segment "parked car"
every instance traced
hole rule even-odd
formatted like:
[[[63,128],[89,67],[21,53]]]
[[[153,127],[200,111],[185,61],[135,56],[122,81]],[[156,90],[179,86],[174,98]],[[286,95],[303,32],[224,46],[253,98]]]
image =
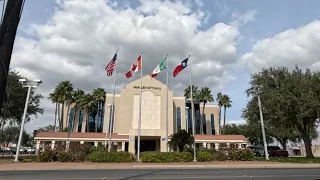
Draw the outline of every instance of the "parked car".
[[[272,157],[288,157],[289,155],[288,151],[284,150],[283,151],[280,147],[276,146],[269,146],[267,147],[269,154],[269,156]]]
[[[255,156],[260,157],[264,157],[265,155],[264,148],[261,146],[249,146],[246,148],[250,148],[253,152],[255,155]]]
[[[27,153],[32,154],[34,154],[36,151],[36,149],[31,147],[26,147]]]

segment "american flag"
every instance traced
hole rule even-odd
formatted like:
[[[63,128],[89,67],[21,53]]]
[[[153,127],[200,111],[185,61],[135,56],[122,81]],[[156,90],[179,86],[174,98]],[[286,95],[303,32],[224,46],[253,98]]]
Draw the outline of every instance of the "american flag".
[[[116,61],[117,57],[117,53],[115,53],[114,57],[112,59],[106,67],[105,69],[107,73],[107,76],[112,76],[113,72],[114,68],[115,69],[117,62]]]

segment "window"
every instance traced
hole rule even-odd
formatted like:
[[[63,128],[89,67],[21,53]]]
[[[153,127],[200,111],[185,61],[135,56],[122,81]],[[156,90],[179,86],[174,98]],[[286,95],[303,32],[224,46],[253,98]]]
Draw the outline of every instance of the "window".
[[[215,131],[214,122],[214,115],[212,114],[210,115],[211,121],[210,125],[211,123],[211,129],[212,135],[215,135]]]
[[[203,123],[203,134],[207,134],[207,130],[206,132],[207,128],[206,121],[206,116],[204,113],[202,117]]]
[[[78,132],[81,132],[82,128],[83,119],[84,117],[84,112],[82,108],[80,111],[79,119],[78,128]]]
[[[114,125],[115,115],[115,106],[111,105],[110,108],[109,124],[110,125],[108,126],[113,126],[111,128],[111,132],[109,133],[113,133],[114,129]],[[114,118],[112,118],[112,110],[114,112],[113,115]],[[110,131],[110,127],[109,127],[108,132]]]
[[[74,110],[74,108],[71,108],[70,110],[69,119],[68,126],[68,130],[71,130],[72,132],[72,127],[74,115],[75,115]]]
[[[181,108],[179,107],[177,107],[176,112],[176,131],[177,131],[181,130]]]

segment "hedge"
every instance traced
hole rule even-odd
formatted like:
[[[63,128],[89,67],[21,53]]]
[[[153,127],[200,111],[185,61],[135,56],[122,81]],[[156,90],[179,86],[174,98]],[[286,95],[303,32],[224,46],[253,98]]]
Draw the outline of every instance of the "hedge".
[[[134,156],[130,153],[126,152],[110,152],[101,150],[99,151],[95,151],[90,154],[89,155],[87,159],[88,161],[102,163],[120,162],[134,162],[135,160]]]
[[[193,161],[193,156],[188,152],[142,152],[141,155],[141,161],[147,163],[164,163],[181,162],[189,162]]]
[[[227,159],[234,161],[252,161],[256,158],[254,158],[254,154],[252,150],[250,149],[242,149],[240,150],[229,150],[228,152],[228,156],[229,158]]]
[[[209,162],[213,161],[213,154],[210,152],[198,152],[197,155],[197,161],[202,162]]]

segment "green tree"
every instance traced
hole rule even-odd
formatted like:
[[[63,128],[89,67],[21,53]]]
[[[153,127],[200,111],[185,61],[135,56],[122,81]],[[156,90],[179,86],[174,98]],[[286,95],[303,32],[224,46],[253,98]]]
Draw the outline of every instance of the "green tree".
[[[263,112],[267,117],[265,123],[273,127],[279,127],[288,129],[288,131],[297,130],[304,142],[306,151],[306,155],[310,158],[314,157],[311,148],[311,143],[319,116],[320,112],[320,72],[311,72],[308,68],[304,71],[297,67],[293,71],[289,71],[287,67],[282,67],[263,69],[262,71],[252,75],[250,85],[247,91],[248,92],[252,89],[259,87],[259,91],[261,98],[263,108]]]
[[[6,92],[7,94],[6,99],[0,112],[0,118],[2,121],[1,125],[3,126],[8,123],[7,122],[9,119],[10,124],[14,125],[16,124],[20,125],[21,121],[22,121],[26,98],[28,89],[24,87],[23,86],[19,81],[19,79],[29,79],[19,74],[19,72],[15,71],[10,71],[8,75],[8,84]],[[31,121],[32,116],[36,118],[39,116],[37,115],[42,115],[43,113],[43,108],[40,107],[41,99],[43,98],[41,94],[36,94],[34,89],[31,89],[30,99],[27,112],[26,123]]]
[[[232,124],[226,124],[223,130],[224,133],[226,134],[239,135],[243,135],[249,140],[251,144],[256,145],[263,145],[263,141],[261,127],[259,123],[254,122],[254,123],[240,125]],[[268,144],[273,143],[273,138],[267,134],[266,136],[267,142]]]
[[[178,147],[179,152],[182,152],[185,146],[187,145],[191,146],[193,143],[194,139],[192,135],[185,130],[183,129],[180,130],[172,136],[171,141],[168,142],[170,146],[171,145],[175,147]]]
[[[16,126],[9,126],[4,129],[4,131],[0,134],[1,140],[1,142],[3,142],[7,144],[12,143],[17,143],[18,141],[19,136],[20,132],[20,127]],[[31,136],[24,131],[23,130],[23,134],[21,144],[23,146],[30,145],[32,139]]]
[[[203,121],[205,118],[205,107],[206,103],[211,102],[215,101],[214,100],[212,93],[211,95],[211,90],[207,87],[203,87],[198,91],[197,95],[198,93],[198,100],[203,103],[202,112],[202,117],[200,123],[200,133],[203,134],[204,134]]]
[[[223,95],[220,91],[217,95],[216,100],[218,104],[219,108],[219,134],[221,134],[221,112],[223,104],[222,103],[222,99]]]
[[[97,132],[98,128],[98,118],[101,113],[100,110],[101,107],[100,106],[101,103],[105,102],[106,95],[106,91],[102,88],[96,88],[98,89],[94,89],[92,93],[92,95],[95,100],[97,104],[97,111],[98,117],[94,119],[96,119],[95,124],[95,132]]]
[[[193,85],[192,86],[193,100],[194,102],[198,101],[198,96],[199,98],[198,94],[199,90],[198,92],[198,87],[197,87]],[[189,85],[184,91],[184,95],[185,99],[190,99],[191,97],[191,88]]]
[[[88,123],[89,117],[89,113],[94,110],[96,109],[96,104],[94,99],[92,95],[88,93],[83,96],[82,97],[80,100],[80,107],[84,109],[85,113],[84,119],[83,123],[85,123],[87,127],[87,132],[89,132],[90,131],[89,126],[89,121]]]
[[[56,129],[58,128],[53,125],[49,124],[49,125],[43,127],[39,127],[38,130],[40,132],[52,132],[59,131],[59,129]]]
[[[233,107],[231,106],[232,102],[229,96],[225,94],[223,96],[222,94],[221,101],[222,105],[224,108],[224,120],[223,127],[225,126],[226,120],[226,112],[227,108]],[[225,132],[222,133],[225,134]]]

